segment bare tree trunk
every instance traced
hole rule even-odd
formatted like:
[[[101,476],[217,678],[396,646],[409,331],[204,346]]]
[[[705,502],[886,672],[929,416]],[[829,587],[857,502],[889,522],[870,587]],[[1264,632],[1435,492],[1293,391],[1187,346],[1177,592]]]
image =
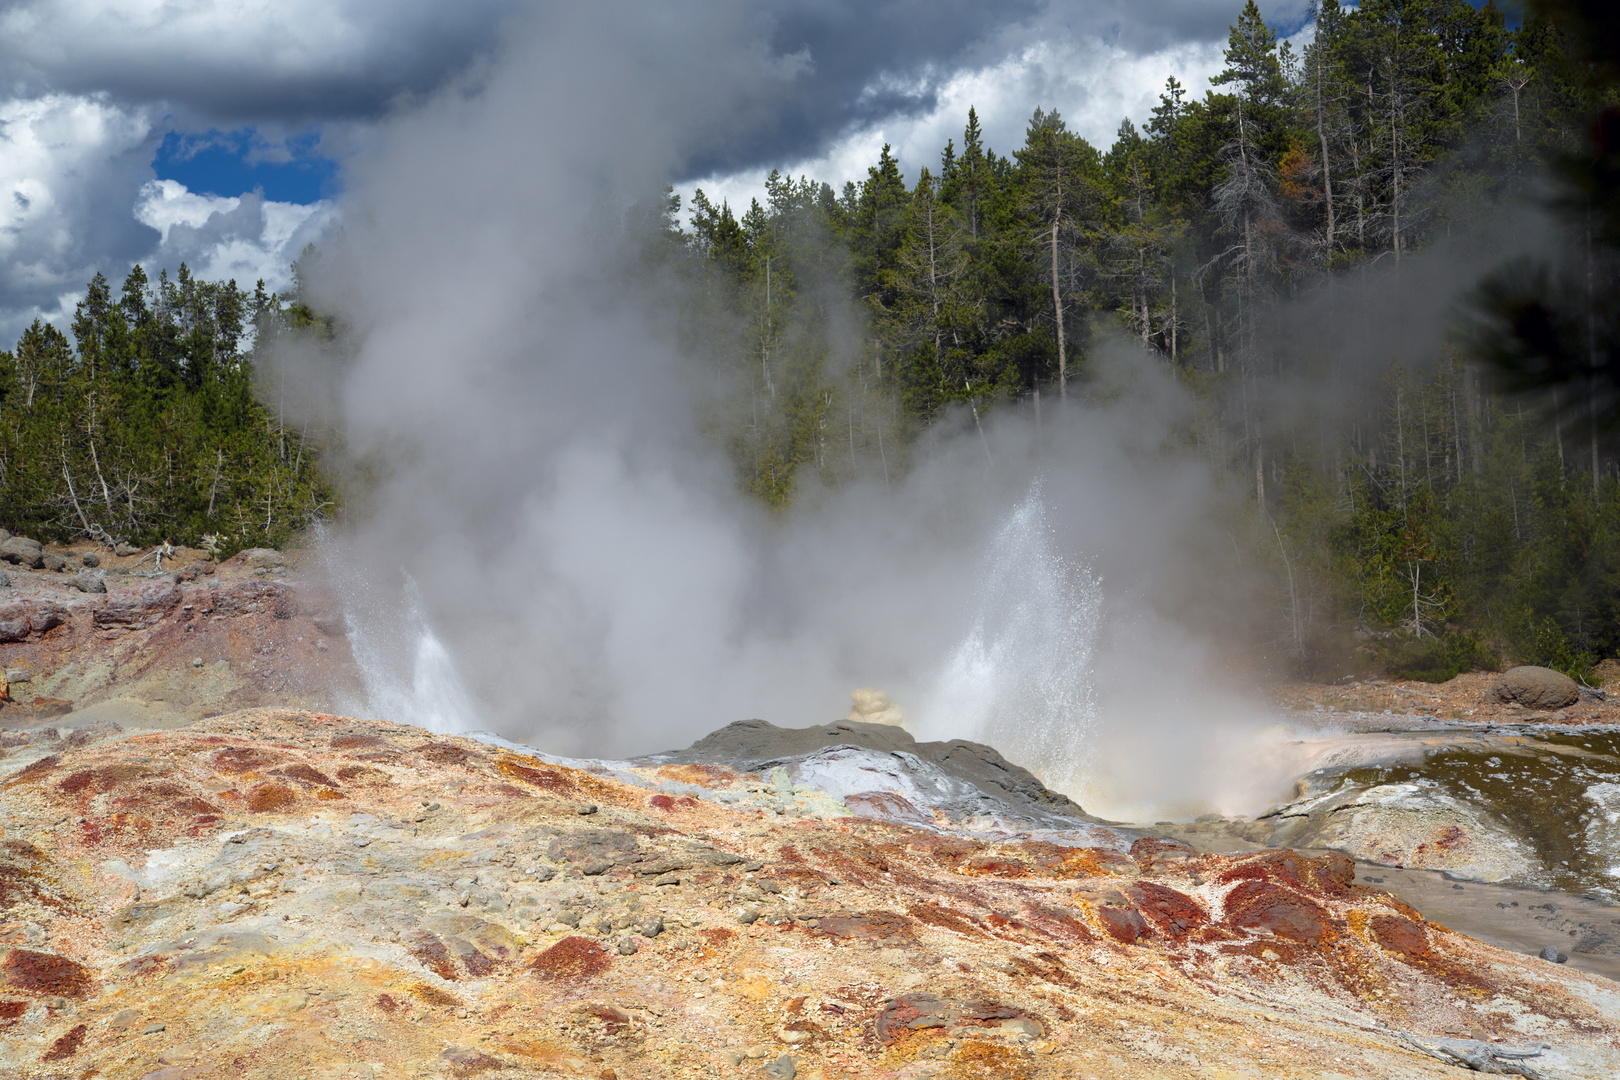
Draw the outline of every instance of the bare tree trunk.
[[[1323,87],[1324,43],[1318,39],[1315,50],[1315,88],[1317,128],[1320,143],[1326,213],[1326,241],[1325,252],[1327,259],[1331,259],[1335,241],[1335,213],[1328,142],[1325,133],[1325,109]]]
[[[1171,291],[1171,311],[1169,327],[1169,341],[1172,364],[1178,363],[1178,326],[1179,318],[1176,277],[1173,265],[1170,273]]]
[[[210,490],[210,499],[207,512],[209,519],[213,518],[215,511],[215,500],[217,492],[217,486],[223,463],[223,448],[217,448],[217,460]]]
[[[62,451],[62,469],[73,506],[87,535],[91,532],[91,527],[77,497],[68,465],[65,444],[65,439]]]
[[[1061,215],[1060,211],[1055,213],[1050,235],[1052,286],[1058,352],[1059,374],[1059,394],[1060,400],[1066,399],[1066,348],[1063,310],[1062,306],[1058,259],[1058,240]],[[977,423],[977,412],[975,407],[975,417]]]

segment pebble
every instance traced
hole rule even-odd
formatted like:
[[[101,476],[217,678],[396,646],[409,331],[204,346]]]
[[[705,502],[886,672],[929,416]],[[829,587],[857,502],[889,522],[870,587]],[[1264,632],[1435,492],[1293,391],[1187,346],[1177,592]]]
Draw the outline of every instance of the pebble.
[[[653,916],[642,924],[639,931],[641,935],[650,939],[658,936],[664,931],[664,924],[662,918],[658,916]]]
[[[760,914],[756,909],[750,908],[744,908],[738,915],[738,921],[745,925],[751,925],[759,919]]]
[[[1539,952],[1538,956],[1542,959],[1549,962],[1562,964],[1567,963],[1568,957],[1554,945],[1547,945]]]
[[[166,1030],[166,1025],[160,1022],[156,1022],[147,1025],[141,1032],[142,1036],[162,1032]]]
[[[768,1080],[792,1080],[796,1077],[797,1071],[795,1063],[789,1055],[784,1055],[764,1067],[763,1071]]]
[[[118,1030],[126,1029],[140,1020],[140,1013],[134,1009],[124,1009],[113,1016],[109,1022],[109,1027]]]
[[[617,951],[622,955],[628,956],[634,955],[639,951],[639,947],[633,937],[626,936],[618,942]]]

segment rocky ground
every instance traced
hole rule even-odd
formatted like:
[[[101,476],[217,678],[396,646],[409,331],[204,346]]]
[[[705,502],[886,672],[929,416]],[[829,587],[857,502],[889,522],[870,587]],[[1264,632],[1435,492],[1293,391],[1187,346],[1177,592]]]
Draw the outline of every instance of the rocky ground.
[[[730,725],[687,749],[632,762],[566,761],[489,737],[455,738],[317,711],[362,695],[344,624],[299,553],[252,551],[217,565],[202,551],[115,553],[88,545],[36,551],[0,541],[0,656],[7,678],[0,720],[0,1077],[427,1076],[814,1078],[1444,1076],[1461,1061],[1555,1077],[1620,1074],[1620,985],[1592,973],[1620,974],[1620,914],[1602,891],[1620,836],[1620,722],[1614,703],[1589,696],[1561,710],[1496,704],[1485,673],[1438,686],[1376,682],[1277,689],[1278,708],[1312,763],[1290,802],[1253,821],[1214,819],[1128,828],[1098,821],[989,748],[966,742],[917,744],[901,728],[847,721],[789,732],[757,720]],[[1563,966],[1532,955],[1550,941],[1570,956]]]
[[[1480,944],[1432,923],[1389,893],[1360,883],[1350,858],[1277,851],[1221,857],[1095,825],[1077,838],[940,813],[923,825],[899,796],[839,806],[826,789],[713,764],[651,762],[577,769],[497,745],[323,714],[257,709],[163,731],[92,730],[12,748],[4,798],[0,1076],[145,1077],[298,1076],[921,1077],[1446,1076],[1441,1057],[1551,1045],[1529,1064],[1546,1075],[1608,1077],[1620,1069],[1620,984]]]

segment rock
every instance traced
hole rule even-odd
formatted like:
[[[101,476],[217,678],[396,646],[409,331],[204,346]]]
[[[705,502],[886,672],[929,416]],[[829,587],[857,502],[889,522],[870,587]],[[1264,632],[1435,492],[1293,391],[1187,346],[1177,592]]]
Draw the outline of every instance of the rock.
[[[0,588],[11,588],[11,581],[9,575],[3,571],[0,571]]]
[[[122,590],[104,607],[92,612],[92,624],[100,632],[119,632],[151,628],[180,604],[183,590],[171,583],[155,582],[135,589]]]
[[[103,594],[107,592],[105,581],[98,575],[82,572],[70,578],[68,584],[84,593]]]
[[[1567,963],[1568,957],[1554,945],[1547,945],[1539,952],[1538,956],[1544,960],[1553,963],[1562,964]]]
[[[145,1026],[140,1033],[143,1035],[148,1035],[162,1032],[166,1030],[166,1024],[159,1022],[155,1022]]]
[[[142,548],[123,542],[119,542],[116,546],[114,550],[115,555],[122,557],[128,557],[140,554]]]
[[[72,712],[73,708],[72,702],[61,699],[41,697],[35,697],[31,704],[35,719],[46,719],[66,715]]]
[[[21,536],[13,536],[0,543],[0,560],[17,565],[21,565],[33,569],[39,569],[45,564],[40,542]]]
[[[847,717],[847,721],[871,723],[893,726],[903,726],[905,714],[892,700],[886,692],[872,688],[859,688],[852,695],[853,707]]]
[[[664,925],[661,917],[655,915],[643,922],[638,930],[642,936],[650,939],[658,936],[664,931]]]
[[[109,1027],[118,1030],[123,1030],[132,1026],[140,1020],[141,1014],[136,1010],[129,1007],[120,1011],[109,1020]]]
[[[793,1059],[787,1055],[783,1055],[773,1062],[766,1065],[763,1070],[764,1075],[771,1080],[794,1080],[797,1073],[796,1065]]]
[[[52,552],[42,553],[41,560],[44,569],[53,572],[61,572],[67,566],[67,560],[59,554]]]
[[[1559,709],[1575,704],[1579,697],[1579,689],[1574,680],[1563,674],[1544,667],[1520,666],[1508,670],[1494,684],[1491,694],[1495,701],[1503,703],[1516,703],[1532,709]]]
[[[229,561],[241,563],[255,570],[264,570],[286,567],[286,556],[278,550],[269,548],[250,548],[240,552]]]
[[[81,561],[82,565],[89,568],[95,568],[100,566],[100,556],[94,552],[87,552],[82,556]]]
[[[9,531],[3,528],[0,528],[0,543],[2,543],[6,540],[10,539],[12,535]]]
[[[617,945],[617,950],[620,955],[628,956],[636,954],[639,950],[639,946],[631,935],[621,938]]]

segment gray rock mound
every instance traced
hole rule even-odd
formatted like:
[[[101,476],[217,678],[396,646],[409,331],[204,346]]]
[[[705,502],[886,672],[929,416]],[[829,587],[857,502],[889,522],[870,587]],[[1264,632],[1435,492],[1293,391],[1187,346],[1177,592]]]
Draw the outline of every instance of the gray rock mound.
[[[1575,704],[1579,697],[1579,687],[1575,681],[1562,673],[1547,668],[1535,666],[1520,666],[1508,670],[1494,684],[1491,693],[1496,702],[1515,703],[1534,709],[1559,709]]]
[[[844,796],[863,790],[895,790],[919,804],[944,811],[951,816],[998,815],[1046,824],[1098,821],[1066,796],[1046,788],[1032,773],[1008,761],[992,747],[964,740],[919,743],[901,727],[849,721],[798,729],[782,728],[758,719],[732,723],[684,749],[657,755],[649,761],[686,764],[713,763],[764,776],[781,766],[803,781]]]

